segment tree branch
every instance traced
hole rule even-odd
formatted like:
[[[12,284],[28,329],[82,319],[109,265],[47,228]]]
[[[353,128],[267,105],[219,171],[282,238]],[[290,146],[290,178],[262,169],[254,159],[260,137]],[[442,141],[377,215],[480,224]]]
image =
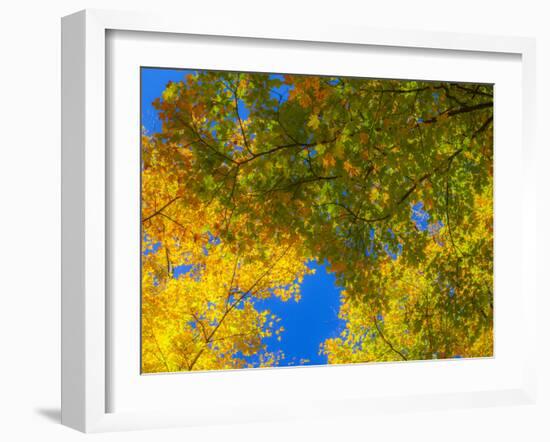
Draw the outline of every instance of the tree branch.
[[[483,109],[489,108],[493,106],[493,101],[489,102],[485,102],[470,106],[465,106],[458,108],[452,109],[448,109],[444,111],[436,116],[432,118],[418,123],[417,125],[429,124],[434,123],[439,120],[443,116],[449,116],[447,117],[455,116],[460,114],[467,113]]]
[[[238,83],[237,85],[233,91],[234,100],[234,104],[236,115],[240,128],[244,143],[246,149],[249,154],[254,155],[254,154],[251,150],[245,132],[242,120],[240,116],[239,110],[238,107]],[[240,74],[239,73],[239,77],[238,80],[240,78]]]
[[[236,300],[227,308],[222,316],[216,325],[209,334],[205,344],[207,345],[211,342],[213,337],[227,317],[239,303],[243,301],[246,297],[250,295],[257,285],[267,276],[286,254],[290,249],[292,245],[289,245],[279,257],[268,268],[246,291],[241,293],[241,296]],[[188,370],[191,371],[200,357],[206,348],[202,348],[197,354],[189,366]]]
[[[408,360],[406,356],[401,352],[395,348],[391,342],[387,339],[379,326],[377,321],[376,316],[373,316],[374,323],[378,332],[382,339],[390,348],[393,351],[401,357],[404,361]]]
[[[161,212],[173,203],[182,198],[179,196],[174,198],[165,204],[159,209],[150,215],[142,219],[142,223],[143,223],[149,220],[155,216],[161,214]]]

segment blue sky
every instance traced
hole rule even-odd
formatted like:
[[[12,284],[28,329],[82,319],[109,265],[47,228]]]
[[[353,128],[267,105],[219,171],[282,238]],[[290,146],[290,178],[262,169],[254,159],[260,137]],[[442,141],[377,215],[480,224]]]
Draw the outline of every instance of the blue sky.
[[[297,302],[292,300],[284,302],[274,298],[257,302],[257,306],[268,309],[282,319],[281,324],[285,329],[280,343],[273,337],[266,340],[269,350],[280,349],[285,353],[287,363],[298,365],[301,358],[309,360],[308,364],[323,364],[327,362],[326,355],[319,355],[319,344],[329,337],[336,337],[344,328],[345,322],[338,318],[341,288],[337,286],[334,275],[327,272],[325,265],[310,262],[308,267],[316,269],[315,274],[305,276],[301,288],[303,297]]]
[[[320,345],[327,338],[337,336],[344,327],[344,321],[338,319],[338,314],[341,288],[336,285],[334,275],[327,272],[325,265],[311,262],[307,265],[316,270],[315,274],[306,276],[301,286],[302,296],[300,302],[291,301],[283,302],[274,297],[270,299],[259,301],[255,304],[261,309],[267,309],[282,319],[280,323],[285,329],[282,335],[282,340],[278,341],[275,336],[265,340],[269,351],[281,350],[285,355],[285,360],[280,365],[298,365],[302,359],[307,359],[311,365],[327,363],[326,356],[318,354]],[[142,125],[149,134],[160,130],[160,123],[157,112],[152,105],[153,100],[159,97],[169,81],[181,81],[191,71],[178,69],[141,68],[141,111]],[[239,110],[241,115],[246,119],[248,112],[244,108]],[[284,95],[287,91],[283,85],[277,92]]]

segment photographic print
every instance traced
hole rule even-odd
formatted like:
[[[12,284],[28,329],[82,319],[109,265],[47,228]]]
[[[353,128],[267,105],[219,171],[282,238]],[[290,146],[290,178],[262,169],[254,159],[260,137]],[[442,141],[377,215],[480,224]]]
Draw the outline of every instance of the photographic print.
[[[482,357],[493,356],[493,84],[484,84],[271,73],[259,73],[142,67],[141,80],[141,373],[156,373]]]

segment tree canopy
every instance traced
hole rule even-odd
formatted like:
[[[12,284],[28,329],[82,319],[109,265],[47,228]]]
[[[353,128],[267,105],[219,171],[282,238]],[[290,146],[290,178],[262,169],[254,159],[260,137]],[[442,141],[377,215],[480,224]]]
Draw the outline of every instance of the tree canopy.
[[[259,366],[277,365],[285,355],[268,351],[262,339],[273,334],[284,340],[284,333],[275,315],[256,306],[256,300],[275,296],[285,301],[300,298],[300,286],[311,260],[326,264],[343,290],[339,316],[346,324],[340,335],[319,345],[330,363],[492,356],[493,346],[493,85],[457,83],[206,71],[198,71],[170,84],[154,103],[163,126],[158,133],[142,133],[142,371],[151,372],[250,367],[245,356],[258,355]]]

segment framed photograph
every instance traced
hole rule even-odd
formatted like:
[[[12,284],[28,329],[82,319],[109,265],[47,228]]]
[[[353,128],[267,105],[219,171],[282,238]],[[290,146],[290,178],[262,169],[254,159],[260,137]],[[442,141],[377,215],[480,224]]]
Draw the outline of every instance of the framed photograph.
[[[242,25],[237,28],[205,18],[186,23],[172,17],[85,10],[63,19],[62,306],[62,423],[85,432],[360,414],[372,412],[531,403],[536,393],[534,354],[535,314],[535,213],[533,164],[534,43],[531,39],[364,29]]]

